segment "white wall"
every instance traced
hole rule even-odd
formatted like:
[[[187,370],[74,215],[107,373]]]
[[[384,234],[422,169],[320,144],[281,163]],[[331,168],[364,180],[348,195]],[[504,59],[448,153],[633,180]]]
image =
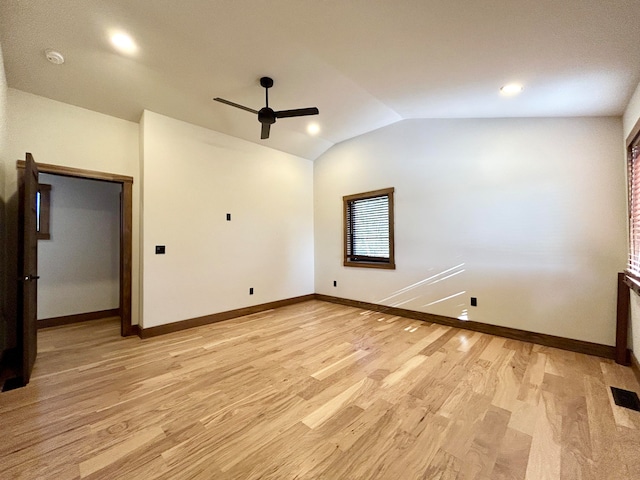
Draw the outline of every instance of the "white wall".
[[[454,317],[466,317],[471,320],[610,345],[615,344],[616,274],[626,266],[626,189],[624,171],[620,168],[622,125],[620,118],[576,118],[564,119],[407,120],[336,145],[314,163],[315,216],[315,288],[318,293]],[[395,186],[396,271],[342,267],[342,196]],[[478,297],[478,307],[469,307],[470,296]]]
[[[50,240],[38,240],[38,319],[43,319],[119,308],[119,292],[120,184],[52,175],[40,174],[40,183],[51,184]]]
[[[640,358],[640,297],[631,291],[631,326],[630,339],[631,347],[637,358]],[[640,121],[640,84],[639,84],[627,107],[623,117],[624,127],[624,136],[625,142],[638,121]],[[622,167],[626,169],[626,162],[624,162]]]
[[[145,328],[243,307],[314,293],[313,236],[313,164],[308,160],[146,111],[142,122],[143,160],[143,305],[143,324]],[[166,255],[155,255],[155,245],[166,245]],[[254,296],[249,296],[249,287],[254,287]],[[233,215],[230,222],[226,221],[226,213]]]
[[[138,323],[139,313],[139,230],[140,174],[138,132],[138,124],[98,113],[9,88],[8,93],[8,139],[5,159],[7,196],[15,195],[17,188],[16,160],[25,158],[25,152],[31,152],[37,162],[85,169],[134,177],[133,190],[133,217],[132,320],[134,324]]]

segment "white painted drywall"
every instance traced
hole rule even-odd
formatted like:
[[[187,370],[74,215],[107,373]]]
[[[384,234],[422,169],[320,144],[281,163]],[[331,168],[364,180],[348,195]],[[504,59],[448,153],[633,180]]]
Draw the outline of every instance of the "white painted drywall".
[[[615,344],[616,274],[624,268],[626,260],[626,189],[621,150],[622,123],[620,118],[547,119],[407,120],[339,144],[317,159],[314,164],[315,218],[315,292],[497,325],[611,345]],[[342,267],[343,243],[342,196],[395,186],[396,271]],[[469,307],[471,296],[478,297],[478,307]]]
[[[120,184],[52,175],[40,174],[40,182],[52,185],[51,196],[50,226],[51,240],[38,240],[38,320],[44,319],[119,308],[119,253],[120,231]]]
[[[631,347],[636,357],[640,357],[640,296],[632,292],[631,295],[631,318],[630,339]],[[623,117],[624,127],[624,137],[625,141],[629,136],[633,128],[640,119],[640,84],[639,84],[626,109]],[[626,162],[624,162],[622,167],[626,169]]]
[[[25,152],[31,152],[37,162],[79,168],[134,177],[133,191],[132,323],[138,323],[139,313],[139,232],[140,172],[138,139],[139,131],[138,124],[9,88],[8,93],[8,139],[5,159],[7,196],[15,195],[17,188],[16,160],[25,158]]]
[[[143,157],[143,324],[145,328],[263,303],[314,293],[313,236],[313,165],[311,161],[150,112],[145,110],[142,125]],[[166,245],[166,255],[155,255],[155,245]],[[231,213],[231,221],[226,220],[226,213]],[[255,295],[248,295],[252,286]]]

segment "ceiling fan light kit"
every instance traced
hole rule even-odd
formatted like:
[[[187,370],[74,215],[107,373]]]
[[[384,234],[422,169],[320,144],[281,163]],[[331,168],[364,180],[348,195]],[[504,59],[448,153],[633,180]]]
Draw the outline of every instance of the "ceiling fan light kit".
[[[265,106],[258,111],[254,109],[217,97],[213,100],[253,113],[258,115],[258,120],[261,124],[261,139],[269,139],[271,125],[275,123],[278,118],[283,118],[315,115],[319,114],[318,108],[312,107],[289,110],[275,111],[269,107],[268,89],[272,87],[274,83],[273,79],[269,77],[261,77],[260,84],[265,90]]]

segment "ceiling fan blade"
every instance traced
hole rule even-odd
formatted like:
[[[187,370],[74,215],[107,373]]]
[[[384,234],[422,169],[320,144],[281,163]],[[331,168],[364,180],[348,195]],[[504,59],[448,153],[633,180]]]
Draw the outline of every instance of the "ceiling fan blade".
[[[270,129],[271,124],[267,123],[262,123],[261,135],[261,139],[269,139]]]
[[[277,118],[295,117],[302,116],[315,115],[319,114],[319,109],[315,107],[311,107],[307,108],[279,111],[275,112],[276,119]]]
[[[258,114],[258,111],[230,101],[217,97],[212,100],[214,100],[243,110],[256,114]]]

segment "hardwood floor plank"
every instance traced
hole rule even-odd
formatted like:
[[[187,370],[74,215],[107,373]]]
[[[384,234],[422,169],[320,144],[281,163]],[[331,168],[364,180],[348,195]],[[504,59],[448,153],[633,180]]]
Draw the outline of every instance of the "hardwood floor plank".
[[[427,420],[423,422],[424,428],[417,437],[409,434],[400,437],[404,442],[396,441],[394,447],[387,455],[377,462],[376,472],[380,474],[368,478],[402,478],[408,472],[425,472],[440,450],[443,441],[451,425],[450,419],[429,413]]]
[[[349,450],[357,440],[369,430],[376,421],[390,410],[392,405],[384,400],[378,400],[367,409],[365,410],[349,424],[344,428],[337,432],[329,439],[329,443],[335,444],[341,451],[345,452]]]
[[[487,478],[493,469],[498,455],[498,450],[504,437],[508,427],[510,412],[492,405],[486,412],[468,452],[465,458],[465,462],[461,471],[462,479]]]
[[[324,404],[303,419],[302,422],[310,428],[316,428],[329,419],[337,411],[348,402],[353,401],[365,384],[365,379],[362,379],[351,386],[347,389]]]
[[[561,461],[561,477],[565,478],[588,479],[596,480],[591,468],[593,461],[590,433],[589,431],[587,407],[585,396],[577,396],[572,399],[562,420],[561,445],[562,450]]]
[[[527,466],[531,447],[532,437],[528,435],[508,427],[498,449],[495,465],[491,474],[490,478],[497,480],[524,480],[526,475]],[[568,478],[579,478],[577,477],[565,477]]]
[[[40,350],[30,385],[0,394],[0,421],[11,433],[0,443],[0,478],[110,479],[115,478],[173,479],[315,479],[489,480],[604,479],[629,480],[640,477],[640,414],[614,405],[609,386],[640,392],[634,373],[609,360],[380,313],[318,301],[311,301],[143,340],[120,337],[116,320],[97,320],[38,331]]]
[[[128,439],[104,451],[88,460],[84,461],[79,464],[80,474],[81,478],[85,478],[91,474],[106,467],[110,464],[126,456],[143,447],[160,436],[164,436],[164,431],[158,425],[144,430],[134,435]]]
[[[317,371],[311,374],[312,377],[321,380],[327,378],[333,374],[348,366],[349,364],[357,362],[360,359],[370,354],[370,352],[363,350],[356,350],[348,355]]]
[[[530,480],[552,480],[561,478],[561,438],[560,434],[562,418],[555,410],[553,400],[550,393],[544,393],[538,405],[535,428],[533,432],[532,441],[525,479]]]
[[[598,379],[587,376],[585,380],[585,397],[587,405],[588,426],[591,440],[592,454],[594,462],[593,471],[596,478],[614,478],[622,480],[630,479],[627,467],[622,461],[621,447],[618,438],[618,432],[608,396],[606,385]]]

